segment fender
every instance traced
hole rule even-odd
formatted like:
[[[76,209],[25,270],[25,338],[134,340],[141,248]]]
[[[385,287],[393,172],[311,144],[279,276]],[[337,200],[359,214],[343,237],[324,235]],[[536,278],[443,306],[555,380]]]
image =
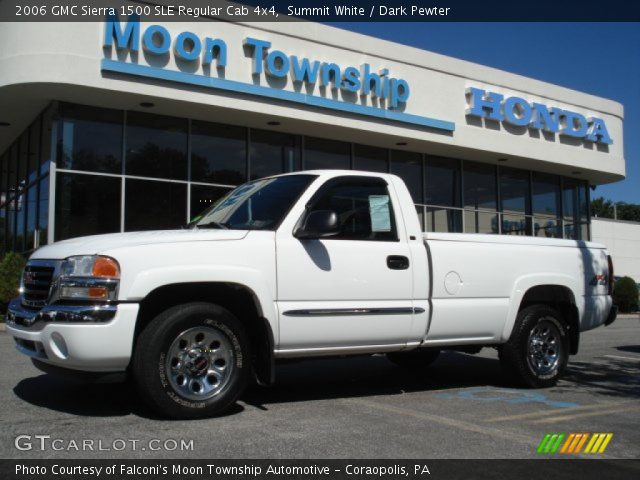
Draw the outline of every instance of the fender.
[[[561,274],[546,274],[533,274],[520,277],[516,280],[510,296],[508,315],[502,333],[501,339],[504,343],[509,339],[512,331],[523,299],[526,293],[533,287],[554,285],[568,288],[572,293],[576,302],[576,307],[578,308],[579,318],[582,318],[584,307],[583,302],[578,300],[582,297],[579,293],[578,283],[572,276]]]
[[[267,319],[274,337],[274,346],[279,344],[279,332],[278,317],[275,305],[274,296],[270,290],[267,281],[259,271],[245,267],[231,266],[200,266],[186,265],[184,266],[172,266],[164,268],[156,268],[144,270],[138,273],[126,293],[126,301],[140,301],[156,289],[168,284],[179,283],[213,282],[232,283],[244,286],[251,290],[254,294],[262,311],[263,316]]]

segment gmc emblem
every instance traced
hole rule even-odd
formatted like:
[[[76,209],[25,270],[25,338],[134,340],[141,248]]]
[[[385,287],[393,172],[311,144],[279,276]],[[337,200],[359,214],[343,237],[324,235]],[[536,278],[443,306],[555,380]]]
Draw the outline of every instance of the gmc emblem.
[[[36,281],[36,276],[34,272],[30,271],[25,271],[24,273],[23,280],[24,278],[24,283],[32,283]]]

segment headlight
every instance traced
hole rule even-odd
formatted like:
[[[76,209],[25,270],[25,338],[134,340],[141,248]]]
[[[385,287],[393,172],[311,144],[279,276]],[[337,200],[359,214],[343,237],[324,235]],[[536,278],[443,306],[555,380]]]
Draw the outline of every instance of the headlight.
[[[61,276],[67,276],[91,277],[106,278],[119,278],[120,270],[117,261],[109,257],[92,255],[90,256],[75,256],[67,258],[63,263],[61,269]]]
[[[76,256],[67,258],[62,264],[57,284],[57,295],[58,299],[77,300],[94,300],[103,301],[116,300],[120,274],[120,268],[118,263],[115,259],[104,256],[90,255],[92,256]]]

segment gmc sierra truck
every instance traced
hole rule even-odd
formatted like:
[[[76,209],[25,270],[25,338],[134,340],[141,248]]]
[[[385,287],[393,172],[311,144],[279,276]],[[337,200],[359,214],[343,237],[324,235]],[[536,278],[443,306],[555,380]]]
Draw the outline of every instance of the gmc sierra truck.
[[[412,199],[403,181],[395,175],[352,171],[306,171],[255,180],[236,188],[184,229],[123,233],[74,238],[42,247],[31,256],[24,271],[20,293],[9,305],[7,331],[14,337],[18,350],[31,358],[36,366],[47,372],[126,376],[136,384],[140,396],[162,415],[179,418],[215,415],[234,403],[252,377],[262,384],[273,384],[276,359],[384,353],[400,367],[416,368],[429,366],[443,349],[475,353],[483,347],[496,347],[503,367],[521,385],[534,388],[553,386],[565,370],[569,355],[578,352],[580,332],[615,321],[616,311],[611,295],[613,268],[605,247],[587,242],[532,237],[441,233],[424,233]]]

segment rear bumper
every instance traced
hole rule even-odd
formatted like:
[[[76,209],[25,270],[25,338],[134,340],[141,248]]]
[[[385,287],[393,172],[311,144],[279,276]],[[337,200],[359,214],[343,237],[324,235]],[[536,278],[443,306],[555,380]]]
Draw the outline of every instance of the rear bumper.
[[[607,318],[604,323],[605,326],[611,325],[616,319],[617,317],[618,309],[617,305],[612,305],[609,313]]]
[[[33,322],[15,321],[28,312],[33,316],[35,312],[22,310],[17,302],[11,302],[7,319],[7,332],[14,337],[18,351],[42,363],[67,369],[91,372],[118,372],[125,371],[131,359],[135,326],[139,308],[139,304],[122,304],[112,307],[109,312],[109,321],[99,318],[94,321],[58,321],[54,318],[66,318],[67,310],[65,306],[55,306],[56,315],[49,320],[37,319]],[[99,316],[105,315],[104,310],[100,310]],[[89,316],[92,312],[86,312]]]

